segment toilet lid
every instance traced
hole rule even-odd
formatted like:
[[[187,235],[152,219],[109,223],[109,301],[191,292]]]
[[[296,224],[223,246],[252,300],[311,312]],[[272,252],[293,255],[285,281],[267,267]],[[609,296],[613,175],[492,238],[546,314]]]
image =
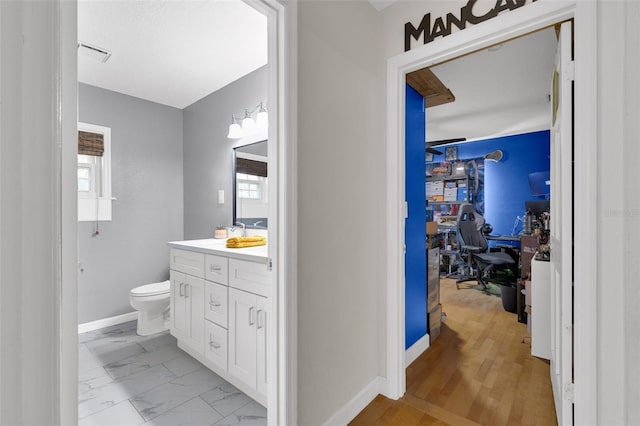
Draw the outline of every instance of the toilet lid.
[[[155,283],[139,286],[131,290],[130,294],[136,296],[152,296],[167,293],[170,291],[170,280],[161,282]]]

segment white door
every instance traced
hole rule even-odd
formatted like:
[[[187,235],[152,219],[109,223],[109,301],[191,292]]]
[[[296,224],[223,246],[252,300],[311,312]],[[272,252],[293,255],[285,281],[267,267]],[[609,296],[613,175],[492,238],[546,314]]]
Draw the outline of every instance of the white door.
[[[229,341],[228,366],[228,371],[253,389],[256,387],[256,334],[257,322],[256,295],[232,288],[229,288],[229,320],[228,337]]]
[[[177,338],[180,339],[188,338],[190,336],[189,323],[189,319],[184,296],[185,280],[185,275],[172,269],[170,272],[170,280],[171,294],[170,301],[171,323],[171,334]]]
[[[185,280],[184,293],[185,303],[187,308],[187,312],[189,336],[189,345],[200,353],[204,352],[205,329],[204,292],[204,279],[185,274],[184,276]]]
[[[561,26],[555,63],[551,86],[552,100],[551,105],[551,237],[551,358],[550,371],[557,416],[559,425],[573,425],[573,263],[573,100],[574,63],[572,57],[572,22],[565,22]]]
[[[257,350],[256,354],[257,360],[257,379],[256,388],[258,392],[266,397],[267,393],[267,342],[268,312],[268,299],[263,297],[257,296],[257,318],[256,322],[257,340]]]

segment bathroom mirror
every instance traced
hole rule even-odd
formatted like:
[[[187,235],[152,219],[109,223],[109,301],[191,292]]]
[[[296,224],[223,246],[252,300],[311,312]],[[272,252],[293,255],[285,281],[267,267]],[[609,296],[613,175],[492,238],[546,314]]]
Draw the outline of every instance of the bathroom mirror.
[[[268,162],[267,140],[258,142],[234,148],[233,189],[234,193],[233,212],[233,223],[244,223],[247,228],[264,229],[268,228],[268,192],[267,188],[268,180],[267,174],[268,168]]]

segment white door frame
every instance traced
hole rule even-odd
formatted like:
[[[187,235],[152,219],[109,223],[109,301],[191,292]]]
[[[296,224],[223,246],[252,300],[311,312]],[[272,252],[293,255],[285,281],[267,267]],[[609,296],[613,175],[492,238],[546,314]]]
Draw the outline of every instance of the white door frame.
[[[597,2],[564,2],[540,0],[529,5],[504,14],[478,25],[455,33],[389,59],[387,69],[387,231],[388,238],[387,273],[387,387],[385,395],[394,399],[400,398],[406,391],[405,354],[404,269],[403,250],[404,240],[405,172],[404,155],[405,79],[407,73],[464,55],[538,30],[568,19],[575,19],[575,139],[582,147],[575,152],[575,211],[579,211],[574,223],[575,229],[581,230],[575,234],[575,257],[576,261],[575,282],[581,284],[574,289],[575,321],[574,331],[575,345],[575,424],[596,424],[596,336],[597,312],[596,305],[597,255],[596,210],[594,204],[597,170],[597,56],[596,47]]]
[[[269,224],[269,255],[274,261],[272,266],[275,285],[271,289],[269,297],[271,312],[277,312],[277,327],[267,327],[267,359],[277,360],[269,363],[268,376],[268,395],[277,395],[268,399],[268,425],[297,425],[297,236],[296,229],[297,209],[295,200],[297,176],[295,167],[297,132],[296,120],[297,100],[296,90],[297,82],[297,26],[297,3],[284,0],[242,0],[267,16],[268,25],[268,99],[278,102],[269,101],[269,169],[276,169],[276,174],[270,178],[270,199],[277,201],[269,203],[269,217],[277,219]]]
[[[268,357],[276,360],[269,372],[269,394],[276,397],[268,399],[268,425],[295,425],[297,421],[297,310],[296,207],[295,203],[296,173],[295,165],[296,147],[296,94],[297,74],[296,70],[297,8],[296,3],[285,0],[243,0],[267,16],[268,25],[269,98],[278,100],[269,104],[269,141],[276,141],[271,145],[269,159],[277,169],[276,199],[278,204],[270,207],[270,217],[277,218],[270,234],[270,256],[274,258],[273,269],[277,284],[271,289],[272,307],[277,310],[277,327],[269,327]],[[61,295],[56,307],[61,320],[58,338],[61,359],[59,366],[60,424],[77,424],[77,418],[77,246],[77,217],[76,192],[64,190],[75,186],[75,168],[77,148],[77,99],[76,95],[77,75],[77,12],[76,1],[59,0],[59,36],[57,43],[61,65],[56,75],[57,95],[62,111],[57,120],[57,129],[61,142],[61,162],[54,158],[57,175],[67,184],[57,193],[64,219],[61,234]]]

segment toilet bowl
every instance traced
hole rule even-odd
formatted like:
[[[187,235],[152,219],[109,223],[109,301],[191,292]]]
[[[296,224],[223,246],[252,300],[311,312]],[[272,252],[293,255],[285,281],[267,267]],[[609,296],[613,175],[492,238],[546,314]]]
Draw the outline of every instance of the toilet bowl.
[[[170,317],[169,313],[170,295],[170,280],[144,285],[135,288],[130,291],[130,305],[138,311],[137,334],[142,336],[146,336],[158,333],[169,329],[169,325]]]

